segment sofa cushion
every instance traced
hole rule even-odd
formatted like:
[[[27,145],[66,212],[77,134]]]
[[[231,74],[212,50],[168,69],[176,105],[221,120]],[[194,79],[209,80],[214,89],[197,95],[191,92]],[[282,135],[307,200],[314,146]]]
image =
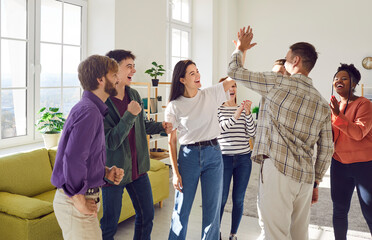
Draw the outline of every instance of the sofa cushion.
[[[48,153],[50,162],[53,170],[54,167],[55,161],[55,160],[57,152],[57,147],[53,147],[53,148],[48,149]]]
[[[53,189],[55,190],[48,191],[44,193],[31,197],[37,199],[44,201],[48,201],[47,202],[53,203],[54,197],[55,197],[56,189]]]
[[[150,159],[150,171],[157,171],[161,169],[166,167],[166,165],[162,162],[158,160]]]
[[[11,215],[25,219],[35,219],[53,212],[53,207],[52,203],[28,197],[10,193],[4,192],[0,192],[0,211]]]
[[[5,156],[0,158],[0,191],[12,193],[27,196],[33,196],[56,188],[51,183],[50,178],[51,180],[52,168],[49,159],[48,151],[45,148],[37,150]]]

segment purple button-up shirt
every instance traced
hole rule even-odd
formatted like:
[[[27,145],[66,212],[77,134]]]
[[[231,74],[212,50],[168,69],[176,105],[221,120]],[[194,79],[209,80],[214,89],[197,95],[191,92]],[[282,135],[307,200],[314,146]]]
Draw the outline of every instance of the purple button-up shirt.
[[[105,173],[106,153],[103,120],[108,110],[106,104],[94,94],[88,91],[84,91],[82,98],[72,109],[66,121],[58,148],[54,167],[51,179],[52,184],[58,188],[62,188],[66,194],[70,197],[77,194],[85,194],[88,188],[99,187],[105,184],[104,177]]]

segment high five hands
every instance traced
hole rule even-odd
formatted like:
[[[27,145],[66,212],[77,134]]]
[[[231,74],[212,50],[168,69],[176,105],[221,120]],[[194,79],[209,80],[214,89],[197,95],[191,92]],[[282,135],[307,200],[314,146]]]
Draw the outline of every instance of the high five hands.
[[[237,35],[238,39],[238,42],[234,41],[234,43],[236,46],[236,48],[243,52],[243,53],[249,49],[258,44],[256,43],[252,43],[253,35],[252,29],[249,25],[247,28],[247,30],[244,26],[242,30],[241,28]]]

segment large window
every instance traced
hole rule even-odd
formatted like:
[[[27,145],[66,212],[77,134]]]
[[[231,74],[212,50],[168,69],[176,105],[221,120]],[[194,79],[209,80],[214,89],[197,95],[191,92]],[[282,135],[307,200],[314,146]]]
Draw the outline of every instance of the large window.
[[[168,66],[172,68],[167,72],[172,73],[175,65],[178,61],[191,58],[191,37],[192,27],[191,12],[192,6],[191,8],[192,0],[169,0],[169,48],[168,53],[169,51],[169,62]],[[173,74],[168,74],[169,78]]]
[[[1,116],[0,129],[0,148],[13,145],[29,143],[38,140],[34,125],[38,109],[44,106],[49,107],[59,107],[66,116],[73,105],[80,99],[81,93],[80,85],[77,76],[77,67],[84,54],[84,35],[86,23],[86,0],[0,0],[1,28],[0,57],[0,112]]]

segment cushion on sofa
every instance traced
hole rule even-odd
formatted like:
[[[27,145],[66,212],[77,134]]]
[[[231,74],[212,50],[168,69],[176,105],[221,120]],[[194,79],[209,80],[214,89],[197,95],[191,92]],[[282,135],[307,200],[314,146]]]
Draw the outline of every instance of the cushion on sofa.
[[[49,149],[48,148],[48,152],[49,158],[52,168],[54,168],[55,160],[57,152],[57,147],[54,147]]]
[[[150,171],[157,171],[161,169],[166,167],[166,165],[162,162],[158,160],[150,159]]]
[[[33,196],[48,191],[53,190],[55,187],[51,183],[50,178],[51,180],[52,168],[49,159],[48,151],[44,148],[28,152],[13,154],[14,155],[5,156],[0,158],[0,191],[12,193],[27,196]]]
[[[56,189],[53,189],[55,190],[48,191],[44,193],[31,197],[37,199],[44,201],[48,201],[47,202],[53,203],[54,197],[55,197]]]
[[[32,198],[10,193],[4,192],[0,192],[0,211],[11,215],[25,219],[35,219],[53,212],[53,207],[52,203]]]

